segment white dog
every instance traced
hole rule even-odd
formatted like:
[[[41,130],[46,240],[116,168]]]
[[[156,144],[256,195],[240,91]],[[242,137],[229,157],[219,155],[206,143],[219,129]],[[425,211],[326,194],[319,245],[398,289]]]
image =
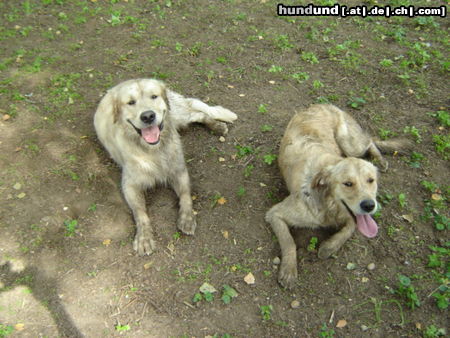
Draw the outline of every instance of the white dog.
[[[151,221],[146,211],[145,190],[153,187],[158,183],[169,183],[178,195],[180,202],[179,216],[177,225],[182,232],[190,235],[194,234],[196,222],[193,212],[189,178],[184,158],[181,141],[177,129],[186,126],[192,122],[205,123],[211,130],[225,135],[229,130],[224,122],[232,122],[237,119],[236,114],[220,106],[210,106],[196,99],[184,97],[166,88],[162,82],[154,79],[137,79],[123,82],[109,90],[100,103],[94,118],[94,124],[99,139],[111,156],[122,168],[122,188],[124,196],[133,213],[137,228],[133,247],[140,255],[151,254],[155,248]]]

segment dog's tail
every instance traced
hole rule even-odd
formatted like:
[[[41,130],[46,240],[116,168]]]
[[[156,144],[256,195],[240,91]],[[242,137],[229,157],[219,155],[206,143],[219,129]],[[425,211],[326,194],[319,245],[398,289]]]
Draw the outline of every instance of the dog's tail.
[[[375,139],[373,140],[377,147],[379,148],[382,153],[392,153],[396,152],[402,154],[410,153],[412,150],[414,146],[414,144],[411,140],[403,138],[393,138],[395,139],[385,140]]]

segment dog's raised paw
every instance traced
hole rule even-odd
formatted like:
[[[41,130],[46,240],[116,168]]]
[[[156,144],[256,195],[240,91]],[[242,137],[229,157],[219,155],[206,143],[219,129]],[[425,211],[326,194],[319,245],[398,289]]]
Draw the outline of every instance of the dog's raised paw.
[[[298,274],[296,265],[282,264],[280,268],[279,274],[278,277],[278,282],[284,287],[288,289],[292,289],[295,285],[297,280]]]
[[[189,235],[193,235],[195,232],[196,226],[197,226],[195,217],[192,213],[190,214],[180,214],[177,224],[178,229],[179,229],[185,234]]]
[[[145,235],[138,233],[135,237],[133,244],[134,249],[140,256],[152,254],[156,247],[155,241],[153,240],[152,236]]]
[[[321,259],[326,259],[328,258],[338,250],[332,242],[324,242],[320,247],[318,251],[318,257]]]

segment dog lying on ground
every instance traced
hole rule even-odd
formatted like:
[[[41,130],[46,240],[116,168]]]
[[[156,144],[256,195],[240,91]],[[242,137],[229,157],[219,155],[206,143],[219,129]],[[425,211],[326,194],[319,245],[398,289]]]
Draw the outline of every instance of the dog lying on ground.
[[[290,194],[286,199],[272,207],[266,214],[266,221],[271,224],[281,246],[282,258],[278,279],[281,285],[288,288],[294,286],[297,276],[296,246],[288,227],[300,227],[317,228],[327,226],[335,226],[341,229],[319,247],[318,256],[322,259],[328,258],[337,251],[352,234],[356,228],[365,236],[371,238],[377,236],[378,226],[371,216],[377,209],[376,195],[377,191],[377,168],[369,162],[359,158],[368,155],[377,161],[382,171],[387,170],[388,164],[381,154],[379,149],[386,151],[400,150],[409,144],[406,140],[375,141],[363,131],[356,121],[348,114],[332,105],[313,105],[308,110],[297,113],[291,120],[281,141],[279,159],[279,167]]]
[[[147,213],[144,191],[158,184],[170,183],[178,196],[180,206],[177,226],[182,232],[189,235],[195,234],[196,222],[193,212],[189,178],[184,158],[181,141],[177,130],[193,122],[205,123],[211,130],[224,135],[229,131],[225,122],[232,122],[237,119],[236,114],[220,106],[210,106],[197,99],[186,98],[166,88],[162,82],[154,79],[137,79],[123,82],[109,90],[100,102],[94,117],[94,125],[99,139],[111,156],[122,168],[122,188],[124,196],[133,213],[137,228],[133,247],[140,255],[151,254],[155,248],[151,221]]]

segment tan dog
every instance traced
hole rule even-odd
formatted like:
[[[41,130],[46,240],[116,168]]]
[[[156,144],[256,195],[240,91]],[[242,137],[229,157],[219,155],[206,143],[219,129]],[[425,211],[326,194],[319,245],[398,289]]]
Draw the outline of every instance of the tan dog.
[[[100,103],[94,118],[94,124],[99,139],[111,156],[122,168],[122,188],[124,196],[133,213],[137,228],[134,244],[134,248],[140,255],[151,254],[155,247],[152,223],[146,211],[144,191],[160,183],[170,183],[180,199],[180,208],[177,227],[186,234],[194,234],[196,223],[192,208],[192,204],[189,175],[185,163],[181,142],[177,129],[186,126],[192,122],[204,123],[213,130],[221,134],[226,134],[228,129],[225,123],[217,121],[232,122],[237,119],[236,114],[220,106],[212,107],[196,99],[186,98],[167,89],[161,81],[150,79],[138,79],[124,82],[109,90]]]
[[[407,144],[402,141],[373,141],[361,128],[353,118],[343,111],[332,105],[313,105],[308,110],[297,113],[288,125],[280,146],[279,166],[290,194],[285,200],[271,208],[266,215],[266,221],[270,223],[281,247],[282,259],[278,280],[283,287],[291,287],[296,283],[297,274],[296,246],[288,227],[303,227],[316,228],[326,226],[336,226],[341,229],[319,247],[318,256],[324,260],[336,252],[352,234],[356,228],[365,236],[370,238],[376,236],[378,229],[377,225],[370,215],[377,211],[376,195],[377,191],[377,168],[369,162],[358,158],[368,154],[378,162],[382,170],[386,170],[388,165],[377,147],[386,150],[399,149]]]

